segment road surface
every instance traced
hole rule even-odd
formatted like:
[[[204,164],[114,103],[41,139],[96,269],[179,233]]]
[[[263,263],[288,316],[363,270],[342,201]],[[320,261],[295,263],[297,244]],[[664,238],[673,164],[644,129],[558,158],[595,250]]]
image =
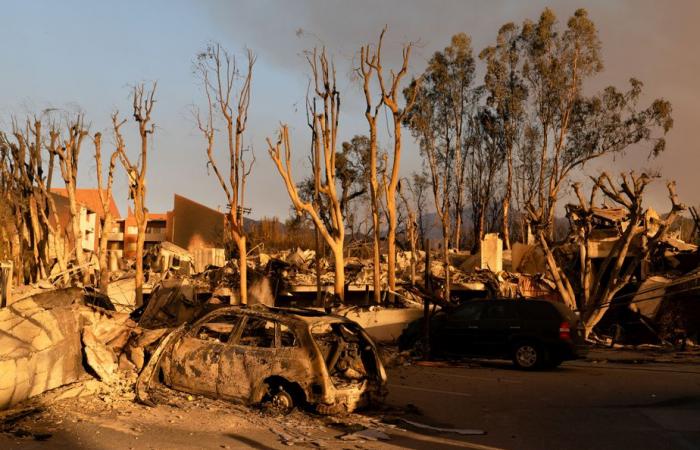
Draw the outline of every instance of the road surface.
[[[613,364],[576,361],[563,364],[561,368],[548,372],[526,372],[515,370],[508,364],[486,363],[483,367],[469,368],[408,366],[391,371],[389,404],[399,405],[411,402],[427,418],[438,423],[459,428],[479,428],[487,431],[488,435],[470,438],[470,442],[502,448],[523,449],[700,449],[700,365],[667,364]]]
[[[340,448],[493,449],[700,449],[700,364],[618,364],[586,362],[566,362],[560,369],[549,372],[524,372],[515,370],[507,363],[438,364],[433,366],[411,365],[389,369],[390,392],[383,410],[337,418],[326,418],[297,412],[285,417],[268,417],[259,410],[168,391],[156,409],[134,404],[129,394],[105,393],[44,404],[35,412],[4,426],[0,439],[1,449],[110,449],[259,448]],[[483,430],[485,435],[461,435],[454,432],[437,432],[415,427],[402,420],[441,428]],[[389,440],[373,441],[352,436],[353,431],[368,429]]]

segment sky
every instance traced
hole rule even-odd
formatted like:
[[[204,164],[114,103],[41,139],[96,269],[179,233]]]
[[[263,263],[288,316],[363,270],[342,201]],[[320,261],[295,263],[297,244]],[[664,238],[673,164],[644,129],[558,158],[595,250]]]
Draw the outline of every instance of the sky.
[[[130,109],[129,88],[136,83],[158,81],[153,119],[157,127],[149,157],[147,205],[152,212],[171,210],[174,192],[215,208],[223,208],[225,197],[215,177],[207,172],[204,141],[193,120],[192,108],[203,104],[203,91],[193,71],[193,58],[211,42],[218,42],[242,58],[247,47],[257,54],[245,143],[257,156],[246,194],[252,217],[289,216],[289,198],[267,152],[266,137],[275,138],[280,122],[289,124],[292,141],[295,179],[300,180],[308,171],[309,134],[303,109],[309,72],[302,51],[324,45],[336,63],[342,99],[339,139],[345,140],[367,132],[362,92],[351,75],[360,46],[375,41],[384,25],[389,26],[383,52],[386,69],[400,66],[401,46],[408,41],[417,43],[410,64],[411,74],[419,74],[434,51],[444,48],[452,35],[463,31],[471,36],[475,54],[493,42],[502,23],[536,19],[545,7],[553,8],[562,25],[577,8],[586,8],[599,30],[605,69],[585,86],[591,93],[611,84],[624,89],[630,76],[644,81],[643,103],[662,96],[672,102],[675,126],[668,136],[666,153],[650,161],[644,149],[587,165],[577,179],[605,170],[614,171],[658,169],[664,179],[676,179],[681,200],[690,205],[700,205],[700,156],[695,131],[700,122],[699,82],[700,2],[679,0],[662,3],[648,0],[604,1],[449,1],[445,0],[317,1],[239,1],[191,0],[98,2],[94,1],[2,1],[3,25],[0,29],[0,53],[3,59],[0,80],[0,129],[8,130],[13,116],[21,119],[52,107],[69,113],[83,110],[93,132],[102,131],[105,136],[105,154],[111,145],[110,115],[117,110],[128,118]],[[95,187],[95,168],[91,144],[82,148],[79,187]],[[420,156],[409,132],[405,130],[402,176],[420,168]],[[649,203],[663,212],[668,208],[663,182],[649,188]],[[127,191],[123,174],[118,172],[114,194],[123,215],[126,211]],[[137,130],[133,121],[124,126],[130,154],[135,155]],[[389,142],[386,123],[381,122],[380,144]],[[222,146],[216,152],[224,164]]]

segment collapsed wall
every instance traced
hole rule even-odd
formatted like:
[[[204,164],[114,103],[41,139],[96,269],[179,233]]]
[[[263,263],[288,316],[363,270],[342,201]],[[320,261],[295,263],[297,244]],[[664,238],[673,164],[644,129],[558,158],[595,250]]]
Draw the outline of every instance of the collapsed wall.
[[[78,289],[66,289],[38,294],[18,301],[0,310],[0,410],[10,407],[28,398],[65,384],[77,381],[85,372],[82,365],[80,322],[78,311],[79,305],[75,300],[82,297],[82,291]]]

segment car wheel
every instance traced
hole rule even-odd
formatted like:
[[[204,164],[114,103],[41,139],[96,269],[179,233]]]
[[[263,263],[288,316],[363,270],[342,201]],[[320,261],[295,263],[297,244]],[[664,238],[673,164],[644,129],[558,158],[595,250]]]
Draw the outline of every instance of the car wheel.
[[[514,364],[520,369],[531,370],[536,368],[541,364],[542,356],[543,356],[541,351],[537,345],[531,342],[523,342],[518,344],[514,347],[512,356]]]
[[[285,390],[283,386],[277,385],[268,386],[268,394],[263,404],[269,409],[278,413],[286,415],[292,411],[294,407],[294,400],[291,394]]]

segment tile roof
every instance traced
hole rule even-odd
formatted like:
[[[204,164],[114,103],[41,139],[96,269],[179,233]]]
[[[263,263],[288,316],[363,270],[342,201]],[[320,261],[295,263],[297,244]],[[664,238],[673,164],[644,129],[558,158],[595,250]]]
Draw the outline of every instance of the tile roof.
[[[76,188],[76,198],[78,202],[99,215],[102,219],[104,216],[104,212],[98,189],[94,189]],[[121,218],[120,213],[113,197],[110,195],[109,202],[109,209],[114,219],[117,219]],[[51,192],[55,193],[64,197],[68,197],[67,189],[63,188],[52,188]]]

